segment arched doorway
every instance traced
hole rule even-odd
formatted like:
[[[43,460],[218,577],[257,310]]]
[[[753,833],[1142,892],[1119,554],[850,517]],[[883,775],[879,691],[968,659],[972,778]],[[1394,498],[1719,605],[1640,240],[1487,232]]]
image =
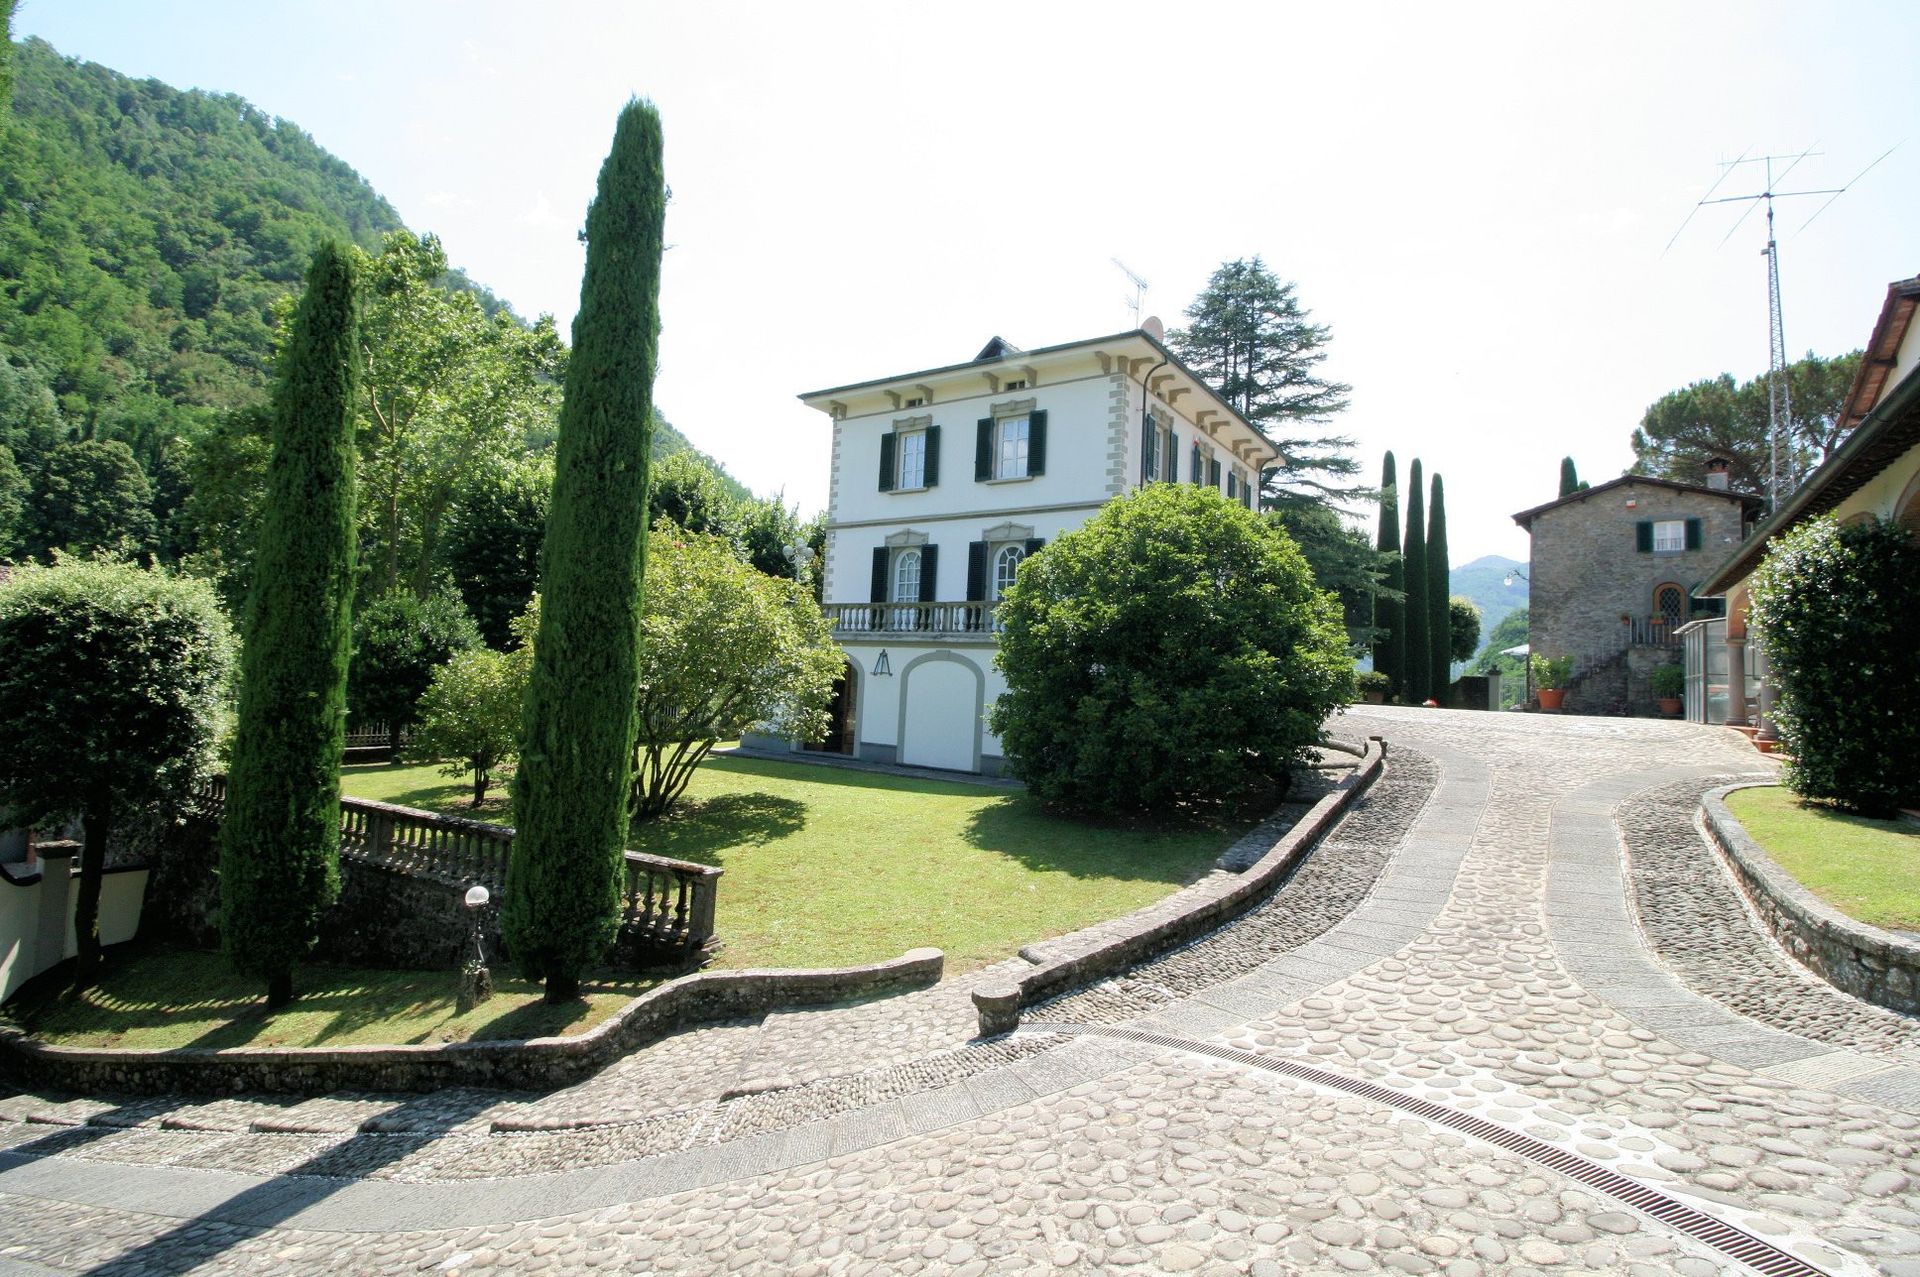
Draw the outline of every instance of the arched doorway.
[[[828,708],[828,727],[819,741],[805,743],[804,748],[809,751],[834,753],[851,756],[855,753],[857,713],[858,668],[850,659],[836,683]]]

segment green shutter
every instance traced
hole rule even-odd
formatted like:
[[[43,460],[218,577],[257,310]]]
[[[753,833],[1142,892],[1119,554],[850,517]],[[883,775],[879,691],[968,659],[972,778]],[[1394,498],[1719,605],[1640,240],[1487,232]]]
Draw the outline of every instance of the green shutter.
[[[1045,474],[1047,431],[1047,411],[1037,410],[1029,413],[1028,475],[1039,476]]]
[[[921,549],[921,571],[919,601],[925,603],[937,602],[937,580],[938,548],[937,544],[928,544]]]
[[[937,424],[926,428],[925,435],[924,486],[930,488],[937,486],[939,479],[939,469],[941,434],[941,429]]]
[[[987,481],[993,479],[993,447],[994,423],[992,417],[977,420],[975,482]]]
[[[1702,519],[1695,517],[1685,519],[1685,549],[1690,550],[1697,550],[1701,548],[1703,539],[1703,526]]]
[[[875,547],[872,553],[872,569],[870,602],[881,603],[888,601],[888,585],[890,558],[890,552],[886,546]]]
[[[1636,551],[1642,553],[1651,553],[1653,548],[1653,523],[1649,520],[1641,520],[1636,523]]]
[[[987,559],[988,547],[986,541],[977,541],[969,544],[968,553],[967,586],[965,601],[983,601],[987,599]]]
[[[1157,450],[1157,436],[1154,424],[1150,416],[1144,416],[1142,426],[1142,453],[1141,484],[1154,481],[1156,472]]]
[[[1221,477],[1222,465],[1218,458],[1208,460],[1208,484],[1217,490],[1221,485]]]
[[[1046,543],[1044,538],[1034,538],[1026,541],[1024,551],[1027,556],[1033,555],[1039,552]]]
[[[896,488],[897,468],[897,435],[889,431],[881,437],[878,486],[880,491],[892,491]]]

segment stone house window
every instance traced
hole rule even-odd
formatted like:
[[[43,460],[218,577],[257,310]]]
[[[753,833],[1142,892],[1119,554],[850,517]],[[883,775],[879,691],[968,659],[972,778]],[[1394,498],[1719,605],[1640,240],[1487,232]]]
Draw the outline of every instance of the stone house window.
[[[1636,550],[1641,553],[1667,554],[1701,549],[1703,539],[1702,520],[1697,517],[1681,519],[1638,521],[1636,525]]]
[[[1655,587],[1653,598],[1653,619],[1654,623],[1676,628],[1686,620],[1686,591],[1677,583],[1668,582]]]

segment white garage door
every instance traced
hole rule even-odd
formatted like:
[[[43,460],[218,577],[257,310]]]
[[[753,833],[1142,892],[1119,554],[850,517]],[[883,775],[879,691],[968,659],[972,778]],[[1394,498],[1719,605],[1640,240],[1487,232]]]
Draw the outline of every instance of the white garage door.
[[[929,661],[915,666],[905,677],[906,716],[900,755],[903,764],[967,771],[974,769],[974,743],[979,713],[978,676],[970,667],[954,661]]]

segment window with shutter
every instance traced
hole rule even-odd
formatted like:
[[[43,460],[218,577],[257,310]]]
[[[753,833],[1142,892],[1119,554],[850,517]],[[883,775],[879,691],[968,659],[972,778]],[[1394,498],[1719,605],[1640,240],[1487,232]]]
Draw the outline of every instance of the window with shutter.
[[[1636,551],[1640,553],[1651,553],[1654,547],[1653,522],[1648,520],[1641,520],[1636,522]]]
[[[1029,418],[1023,414],[1016,417],[1001,418],[996,422],[994,478],[1002,480],[1028,477],[1030,430]]]
[[[1221,487],[1222,463],[1216,458],[1210,460],[1208,466],[1208,484],[1217,490]]]
[[[1177,463],[1178,457],[1176,436],[1170,424],[1163,429],[1161,439],[1162,467],[1161,478],[1170,483],[1178,481],[1178,472]]]
[[[1669,553],[1678,552],[1688,548],[1686,522],[1682,520],[1660,520],[1653,522],[1652,541],[1652,548],[1655,553]]]
[[[1007,544],[1000,548],[994,558],[993,583],[993,599],[998,600],[1004,597],[1007,589],[1011,586],[1017,574],[1019,566],[1025,555],[1023,544]]]
[[[895,487],[897,471],[897,436],[890,432],[881,437],[878,484],[879,491],[891,491]]]
[[[893,590],[892,601],[896,603],[920,601],[922,573],[922,550],[911,548],[897,551],[893,567]]]
[[[924,486],[931,488],[939,484],[941,427],[933,424],[924,431],[924,450],[925,454],[924,475]]]
[[[976,436],[975,477],[976,482],[984,482],[990,480],[993,476],[994,442],[994,420],[990,417],[978,420]]]
[[[1192,446],[1190,454],[1190,482],[1197,485],[1204,483],[1205,467],[1205,461],[1200,444],[1196,440]]]
[[[966,601],[984,601],[988,597],[986,593],[987,583],[988,545],[984,540],[969,543]]]
[[[1684,548],[1688,550],[1697,550],[1701,548],[1703,541],[1703,521],[1697,517],[1685,519],[1684,542]]]
[[[1029,413],[1029,435],[1027,469],[1028,476],[1040,476],[1045,474],[1048,413],[1044,410],[1036,410]]]
[[[1142,457],[1141,480],[1142,484],[1153,482],[1157,474],[1157,437],[1155,424],[1150,417],[1144,417],[1142,427]]]
[[[919,602],[937,602],[938,576],[938,545],[928,544],[921,551],[921,559],[919,587]]]
[[[890,551],[885,545],[874,548],[872,556],[872,570],[870,602],[879,603],[888,601]]]

